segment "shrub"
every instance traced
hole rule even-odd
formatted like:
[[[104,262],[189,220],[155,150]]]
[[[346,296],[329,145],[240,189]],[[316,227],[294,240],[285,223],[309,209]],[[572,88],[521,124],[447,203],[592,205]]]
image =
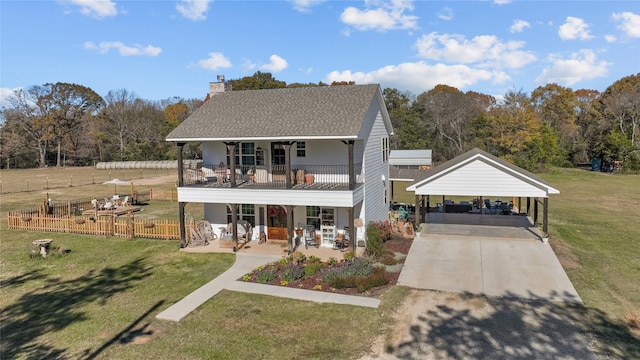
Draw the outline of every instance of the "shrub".
[[[276,275],[276,269],[272,267],[269,267],[259,272],[256,276],[256,280],[260,283],[266,283],[271,281],[275,279]]]
[[[397,260],[395,259],[394,255],[389,253],[385,253],[380,259],[380,262],[385,265],[389,266],[397,264]]]
[[[320,262],[312,262],[314,263],[309,263],[304,266],[304,274],[306,277],[310,277],[314,275],[319,270],[325,266]]]
[[[305,273],[303,269],[304,268],[302,268],[296,264],[292,263],[290,263],[282,269],[282,271],[280,274],[280,279],[285,281],[292,282],[303,277]]]
[[[323,274],[323,281],[330,284],[337,279],[343,279],[352,276],[365,276],[371,273],[373,269],[373,260],[368,257],[357,257],[350,261],[346,261],[339,265],[339,266],[327,269]]]
[[[355,252],[353,251],[347,251],[343,256],[344,260],[349,261],[355,258],[356,256]]]
[[[281,267],[285,267],[292,259],[292,257],[290,256],[288,257],[284,257],[280,259],[279,260],[278,262]]]
[[[338,263],[338,262],[337,258],[333,257],[330,257],[328,260],[328,265],[333,266],[337,265]]]
[[[366,233],[367,238],[366,247],[367,253],[374,258],[378,258],[382,255],[384,250],[382,236],[381,238],[382,230],[374,222],[370,222],[367,226]]]
[[[375,267],[371,273],[365,276],[351,276],[343,278],[337,278],[329,284],[334,288],[356,288],[359,293],[363,292],[379,286],[385,285],[390,281],[385,277],[385,273],[383,268]]]
[[[318,257],[313,255],[311,255],[308,257],[308,261],[311,263],[321,263],[321,258]]]
[[[303,262],[307,259],[306,255],[301,252],[297,251],[292,254],[292,261],[299,263]]]

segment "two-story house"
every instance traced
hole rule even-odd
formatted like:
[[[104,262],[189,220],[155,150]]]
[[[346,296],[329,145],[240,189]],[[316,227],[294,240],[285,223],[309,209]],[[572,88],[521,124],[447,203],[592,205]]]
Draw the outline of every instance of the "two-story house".
[[[320,246],[332,247],[338,234],[343,233],[349,238],[351,250],[365,241],[365,230],[367,222],[388,220],[389,138],[393,130],[379,84],[239,91],[231,91],[230,85],[219,76],[221,81],[210,83],[210,99],[206,102],[167,136],[166,141],[177,142],[179,163],[182,163],[182,149],[186,142],[202,142],[203,166],[198,169],[179,169],[178,197],[183,245],[185,239],[184,208],[187,203],[204,203],[204,217],[215,227],[232,224],[233,236],[237,242],[236,226],[237,220],[245,220],[253,225],[253,240],[261,235],[269,240],[287,240],[290,252],[294,247],[295,229],[312,225],[320,236]]]

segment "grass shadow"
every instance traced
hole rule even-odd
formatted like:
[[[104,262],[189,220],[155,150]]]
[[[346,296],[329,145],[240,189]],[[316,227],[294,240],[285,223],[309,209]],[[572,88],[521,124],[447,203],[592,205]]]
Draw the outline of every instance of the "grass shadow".
[[[50,344],[46,336],[49,333],[63,330],[73,323],[90,320],[82,307],[94,301],[104,305],[110,297],[128,290],[141,280],[151,275],[151,271],[144,263],[144,257],[117,268],[108,267],[98,271],[90,271],[84,275],[74,279],[62,281],[52,276],[45,277],[38,271],[16,277],[2,282],[14,286],[36,279],[46,279],[43,286],[25,293],[14,302],[3,308],[0,318],[2,336],[0,340],[2,351],[1,358],[57,359],[67,358],[66,349],[58,348]]]

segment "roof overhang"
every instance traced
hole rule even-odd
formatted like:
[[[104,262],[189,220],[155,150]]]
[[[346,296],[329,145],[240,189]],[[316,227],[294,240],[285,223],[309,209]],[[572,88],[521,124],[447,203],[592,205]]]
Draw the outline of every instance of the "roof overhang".
[[[483,196],[508,196],[547,197],[551,194],[559,194],[559,191],[529,172],[505,161],[476,149],[471,153],[464,154],[459,157],[437,167],[431,170],[425,171],[425,177],[415,182],[405,189],[419,195]]]
[[[289,141],[294,140],[298,141],[319,140],[358,140],[358,136],[294,136],[296,137],[288,136],[282,136],[280,137],[255,137],[233,138],[209,138],[211,137],[203,138],[167,138],[166,141],[173,142],[196,142],[219,141],[237,141],[241,142],[264,141]]]

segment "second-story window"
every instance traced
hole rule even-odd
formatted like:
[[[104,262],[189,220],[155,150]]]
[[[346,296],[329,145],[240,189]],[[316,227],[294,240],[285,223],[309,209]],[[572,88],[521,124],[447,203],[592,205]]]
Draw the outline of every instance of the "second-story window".
[[[389,139],[388,137],[384,137],[380,140],[382,141],[381,145],[382,149],[382,160],[383,162],[387,162],[388,161],[389,147]]]
[[[306,142],[297,142],[296,145],[296,156],[299,157],[305,157],[306,155]]]
[[[237,166],[244,165],[256,165],[256,160],[255,147],[254,143],[241,143],[235,146],[235,161]],[[230,159],[228,149],[227,152],[227,164],[230,164]]]

